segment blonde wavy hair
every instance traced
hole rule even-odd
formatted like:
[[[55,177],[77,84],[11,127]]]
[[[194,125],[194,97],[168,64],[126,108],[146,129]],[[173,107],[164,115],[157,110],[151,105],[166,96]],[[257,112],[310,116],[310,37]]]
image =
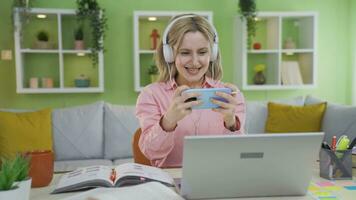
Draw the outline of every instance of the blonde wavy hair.
[[[212,47],[214,43],[214,31],[212,27],[208,21],[201,16],[197,15],[180,19],[173,24],[167,35],[168,40],[168,44],[172,47],[174,56],[175,58],[176,56],[177,49],[179,49],[183,40],[184,35],[189,32],[201,32],[204,36],[210,43],[210,53]],[[178,72],[174,62],[170,64],[165,61],[163,54],[163,38],[162,38],[156,51],[154,58],[157,66],[159,70],[158,82],[166,82],[170,80],[170,76],[168,67],[171,67],[172,78],[176,78]],[[220,56],[220,51],[218,51],[217,59],[209,64],[208,70],[205,75],[215,80],[220,80],[222,77],[222,68]],[[179,15],[174,17],[171,22],[175,19],[181,17],[185,15],[193,15],[191,14],[185,14],[183,15]]]

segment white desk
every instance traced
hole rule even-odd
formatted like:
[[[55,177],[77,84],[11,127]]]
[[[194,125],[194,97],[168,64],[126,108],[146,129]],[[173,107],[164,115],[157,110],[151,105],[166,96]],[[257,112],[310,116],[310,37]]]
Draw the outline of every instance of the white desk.
[[[70,193],[58,194],[51,195],[50,192],[52,192],[61,175],[62,174],[55,174],[53,179],[51,183],[48,187],[38,188],[31,189],[30,200],[59,200],[66,197],[71,196],[79,192],[74,193]],[[314,200],[309,194],[305,196],[287,197],[274,197],[252,198],[235,198],[241,200],[265,200],[269,199],[282,200]],[[343,190],[333,192],[340,198],[338,199],[347,200],[352,200],[356,199],[356,191],[341,189]],[[314,167],[313,176],[312,180],[315,182],[324,181],[327,179],[320,178],[319,173],[319,167],[317,162]],[[181,169],[165,169],[168,173],[172,175],[173,178],[181,178]],[[353,167],[353,180],[355,180],[356,173],[356,169]],[[346,181],[336,181],[337,184],[340,184]],[[223,200],[228,200],[227,198]]]

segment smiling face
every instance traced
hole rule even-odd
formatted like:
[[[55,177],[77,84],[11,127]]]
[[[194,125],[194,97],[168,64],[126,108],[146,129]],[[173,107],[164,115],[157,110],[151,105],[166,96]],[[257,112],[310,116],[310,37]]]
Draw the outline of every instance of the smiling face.
[[[178,73],[176,81],[179,85],[187,85],[193,88],[201,87],[204,80],[204,76],[208,69],[209,65],[211,52],[210,49],[210,44],[207,38],[205,38],[203,34],[198,31],[193,32],[187,32],[183,37],[182,42],[180,46],[176,51],[175,65],[177,69]]]

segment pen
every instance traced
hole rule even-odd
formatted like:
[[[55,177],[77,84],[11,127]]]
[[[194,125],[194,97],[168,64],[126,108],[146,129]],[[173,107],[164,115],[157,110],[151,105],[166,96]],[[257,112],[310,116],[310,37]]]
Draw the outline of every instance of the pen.
[[[116,177],[116,173],[115,168],[114,170],[113,168],[110,176],[110,180],[113,182],[115,182]]]
[[[333,136],[332,139],[331,146],[331,150],[335,151],[336,149],[336,145],[337,141],[336,140],[336,136]]]
[[[349,146],[348,150],[349,149],[353,149],[353,148],[356,144],[356,137],[355,137]]]

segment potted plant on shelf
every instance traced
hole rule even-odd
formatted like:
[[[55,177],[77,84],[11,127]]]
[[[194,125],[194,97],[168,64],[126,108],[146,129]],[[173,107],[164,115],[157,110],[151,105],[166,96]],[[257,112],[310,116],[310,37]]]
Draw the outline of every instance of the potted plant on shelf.
[[[265,68],[266,68],[264,64],[257,64],[254,68],[255,75],[254,76],[253,80],[254,84],[261,85],[266,83],[266,78],[264,74]]]
[[[83,41],[84,37],[83,28],[84,27],[80,26],[75,30],[74,34],[75,40],[74,46],[76,47],[73,49],[78,50],[83,50],[85,48],[84,43],[84,39]]]
[[[36,48],[43,49],[48,49],[49,47],[49,37],[48,32],[44,31],[39,31],[36,36],[37,38],[36,44]]]
[[[92,59],[93,65],[95,67],[98,63],[98,52],[103,51],[104,49],[103,43],[105,36],[105,31],[107,28],[107,19],[105,14],[105,10],[100,7],[97,1],[98,0],[76,0],[77,4],[77,9],[76,14],[79,21],[83,23],[84,21],[88,19],[89,20],[92,36],[91,46],[91,50],[92,54],[90,55]]]
[[[159,73],[159,71],[156,65],[152,64],[153,65],[150,65],[148,69],[148,73],[150,76],[151,81],[152,83],[157,81]]]
[[[239,8],[239,12],[241,16],[241,18],[245,21],[247,29],[247,47],[250,48],[251,48],[252,40],[256,33],[256,15],[257,17],[256,9],[256,5],[255,0],[239,0],[238,6]]]

